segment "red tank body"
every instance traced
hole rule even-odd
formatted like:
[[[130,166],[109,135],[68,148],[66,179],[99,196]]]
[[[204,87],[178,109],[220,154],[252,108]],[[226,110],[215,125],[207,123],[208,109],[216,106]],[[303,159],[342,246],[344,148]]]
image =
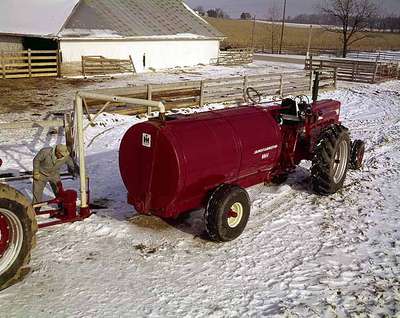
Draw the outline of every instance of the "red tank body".
[[[281,128],[268,109],[264,107],[248,106],[201,113],[189,116],[179,115],[165,121],[153,120],[135,125],[128,130],[121,142],[119,158],[121,176],[128,191],[128,202],[133,205],[139,213],[147,213],[167,218],[175,217],[184,212],[203,207],[210,192],[222,184],[236,184],[244,188],[260,183],[267,179],[276,166],[282,150]]]

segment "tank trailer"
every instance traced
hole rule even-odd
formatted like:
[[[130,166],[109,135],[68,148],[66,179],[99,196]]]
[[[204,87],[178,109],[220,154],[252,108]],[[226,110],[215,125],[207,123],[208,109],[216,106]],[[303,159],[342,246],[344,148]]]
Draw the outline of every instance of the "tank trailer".
[[[204,218],[207,232],[212,240],[225,242],[237,238],[244,230],[250,214],[250,200],[245,188],[261,183],[282,183],[303,159],[311,161],[311,184],[314,191],[321,195],[329,195],[335,193],[342,187],[349,167],[356,169],[361,168],[364,152],[364,142],[357,140],[351,142],[348,129],[342,125],[339,119],[341,105],[339,101],[331,100],[317,100],[318,92],[318,73],[314,85],[312,103],[305,96],[283,99],[280,105],[261,104],[261,95],[251,87],[247,91],[248,99],[254,103],[250,105],[188,115],[162,116],[133,126],[126,133],[121,142],[119,162],[121,175],[128,192],[128,201],[139,213],[155,215],[164,218],[176,218],[183,214],[196,209],[205,208]]]

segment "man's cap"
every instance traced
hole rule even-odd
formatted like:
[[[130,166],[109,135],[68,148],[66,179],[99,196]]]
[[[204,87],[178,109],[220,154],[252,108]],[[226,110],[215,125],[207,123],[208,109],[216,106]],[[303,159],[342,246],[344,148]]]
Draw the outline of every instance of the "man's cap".
[[[60,153],[63,157],[69,156],[70,154],[68,149],[66,145],[62,144],[58,144],[56,147],[56,152]]]

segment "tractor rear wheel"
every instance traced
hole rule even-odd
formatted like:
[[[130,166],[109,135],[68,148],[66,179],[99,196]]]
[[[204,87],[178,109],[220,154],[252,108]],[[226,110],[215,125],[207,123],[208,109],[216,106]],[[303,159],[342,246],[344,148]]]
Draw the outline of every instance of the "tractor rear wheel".
[[[37,229],[37,224],[34,211],[29,201],[18,191],[4,184],[0,184],[0,290],[5,289],[22,278],[29,270],[28,264],[30,260],[31,251],[36,242],[35,236]]]
[[[250,202],[248,194],[243,188],[233,185],[223,185],[216,190],[211,196],[208,202],[205,212],[205,217],[206,229],[211,240],[219,242],[225,242],[233,240],[242,234],[247,224],[250,213]]]
[[[322,133],[316,147],[311,169],[312,182],[313,190],[320,194],[325,195],[333,194],[338,191],[343,185],[349,165],[350,155],[350,139],[348,131],[346,128],[340,125],[333,125]]]

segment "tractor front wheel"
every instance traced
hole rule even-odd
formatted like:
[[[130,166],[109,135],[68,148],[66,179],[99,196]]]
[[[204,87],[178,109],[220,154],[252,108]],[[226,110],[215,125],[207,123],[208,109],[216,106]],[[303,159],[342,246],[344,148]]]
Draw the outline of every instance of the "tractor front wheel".
[[[362,167],[365,150],[365,144],[363,141],[359,140],[355,140],[352,144],[351,148],[351,152],[350,165],[351,169],[356,170],[360,169]]]
[[[324,195],[332,194],[338,191],[343,185],[348,169],[350,158],[350,139],[348,131],[346,128],[340,125],[333,125],[323,132],[316,147],[312,164],[311,172],[313,189],[318,193]]]
[[[27,199],[20,193],[14,189],[4,184],[0,184],[0,290],[4,289],[18,281],[29,271],[28,264],[30,260],[31,251],[35,244],[35,234],[37,230],[37,225],[35,215],[32,207]]]
[[[216,190],[211,196],[208,202],[205,212],[205,221],[207,231],[211,240],[219,242],[225,242],[233,240],[242,234],[247,224],[250,213],[250,201],[246,190],[238,186],[232,185],[223,185]]]

